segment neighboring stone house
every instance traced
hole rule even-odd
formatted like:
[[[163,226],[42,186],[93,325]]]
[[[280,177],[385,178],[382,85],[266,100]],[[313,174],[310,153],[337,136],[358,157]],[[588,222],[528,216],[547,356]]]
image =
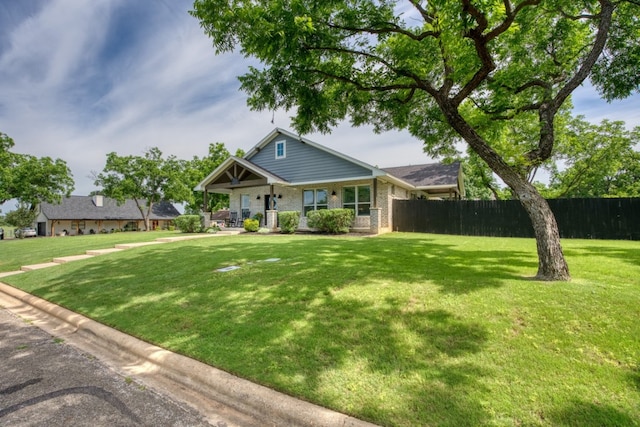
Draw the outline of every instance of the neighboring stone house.
[[[93,196],[72,196],[63,198],[59,204],[42,202],[38,205],[36,222],[38,235],[42,236],[91,234],[119,230],[139,230],[144,229],[144,220],[134,200],[126,200],[124,204],[119,205],[116,200],[99,195]],[[164,229],[180,214],[170,202],[161,202],[154,205],[150,216],[150,223],[151,229]]]
[[[338,208],[354,209],[355,215],[353,231],[378,233],[392,231],[392,200],[397,199],[426,198],[464,198],[464,188],[460,163],[447,165],[437,164],[384,168],[375,167],[284,130],[276,128],[256,145],[242,158],[231,156],[194,188],[205,193],[205,199],[208,193],[224,193],[230,195],[230,211],[241,217],[251,217],[259,212],[263,214],[263,224],[272,229],[277,229],[277,211],[297,211],[301,212],[300,229],[307,229],[306,213],[311,210]]]

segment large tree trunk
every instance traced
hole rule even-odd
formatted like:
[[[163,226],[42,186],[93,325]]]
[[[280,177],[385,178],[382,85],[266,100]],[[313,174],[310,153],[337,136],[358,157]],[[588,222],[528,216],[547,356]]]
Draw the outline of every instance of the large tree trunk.
[[[535,277],[537,280],[556,281],[566,281],[570,279],[569,269],[562,251],[557,223],[553,214],[547,202],[533,186],[513,167],[506,163],[476,131],[465,121],[459,113],[456,106],[441,99],[440,105],[449,123],[466,141],[470,146],[507,185],[513,190],[530,217],[536,238],[538,258],[538,271]]]
[[[557,223],[554,215],[547,202],[532,185],[525,185],[515,190],[516,194],[531,220],[535,235],[537,247],[538,259],[538,271],[535,278],[539,280],[561,280],[566,281],[570,279],[569,269],[562,250]]]

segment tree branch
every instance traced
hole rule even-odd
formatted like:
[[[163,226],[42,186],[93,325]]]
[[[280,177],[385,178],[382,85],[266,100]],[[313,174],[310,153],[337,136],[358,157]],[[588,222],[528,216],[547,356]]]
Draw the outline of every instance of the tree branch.
[[[421,6],[419,0],[409,0],[410,3],[418,10],[425,22],[430,24],[434,22],[434,17],[425,9]]]
[[[553,105],[556,111],[567,98],[588,76],[605,47],[612,19],[612,15],[615,8],[614,4],[609,0],[600,0],[601,8],[599,15],[598,31],[592,48],[574,76],[569,80],[565,86],[560,89],[553,101]]]
[[[465,36],[471,39],[474,43],[475,48],[482,65],[469,82],[467,82],[454,98],[454,102],[457,106],[465,99],[478,87],[495,68],[495,64],[487,46],[489,42],[509,29],[513,23],[516,17],[525,7],[539,4],[541,0],[526,0],[521,3],[512,11],[508,0],[504,0],[507,17],[503,22],[485,35],[481,34],[488,27],[488,22],[486,18],[479,9],[472,5],[470,0],[462,0],[463,11],[472,16],[479,25],[475,28],[469,30]]]
[[[392,23],[384,23],[390,27],[384,28],[364,28],[344,26],[327,22],[323,22],[323,24],[332,29],[348,31],[355,33],[384,34],[390,34],[390,33],[403,35],[416,41],[421,41],[429,37],[437,37],[439,33],[434,31],[429,31],[416,34]]]
[[[416,74],[403,69],[396,68],[393,64],[381,57],[370,53],[346,48],[306,46],[304,48],[308,50],[317,50],[327,52],[331,52],[344,53],[352,55],[365,57],[385,66],[390,70],[399,75],[409,78],[415,82],[415,85],[400,85],[378,86],[375,90],[384,90],[383,88],[389,88],[386,90],[419,88],[426,91],[431,94],[437,92],[429,83],[424,81]],[[373,88],[365,89],[365,86],[359,85],[355,85],[358,90],[373,90]],[[321,73],[328,77],[335,77],[337,76],[322,71]],[[356,81],[344,80],[352,83]]]
[[[599,0],[601,7],[600,13],[598,14],[599,20],[597,33],[591,49],[576,72],[558,92],[555,97],[542,104],[539,110],[539,119],[541,126],[540,139],[537,148],[526,153],[526,157],[533,164],[539,164],[550,157],[554,143],[554,127],[553,125],[556,113],[564,102],[570,95],[586,78],[602,52],[606,44],[613,13],[615,6],[610,0]]]

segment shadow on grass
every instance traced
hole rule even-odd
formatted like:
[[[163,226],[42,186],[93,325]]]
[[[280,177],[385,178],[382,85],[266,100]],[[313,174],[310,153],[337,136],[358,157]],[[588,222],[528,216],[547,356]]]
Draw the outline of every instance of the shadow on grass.
[[[627,415],[615,408],[608,405],[600,405],[589,402],[585,402],[576,400],[567,404],[565,407],[548,413],[546,417],[554,426],[573,427],[613,427],[634,426],[638,426],[638,421],[631,418]]]
[[[637,268],[640,264],[640,242],[632,242],[636,243],[636,247],[622,247],[622,245],[617,247],[607,246],[602,243],[600,244],[596,243],[590,244],[580,240],[580,247],[577,249],[573,247],[573,241],[570,243],[572,246],[566,247],[564,251],[567,256],[593,256],[606,257],[616,262],[623,262]]]
[[[530,253],[505,250],[463,250],[426,239],[373,239],[299,238],[265,239],[235,238],[209,243],[185,243],[143,248],[68,265],[47,274],[17,277],[14,281],[24,289],[141,338],[269,386],[371,421],[391,425],[446,425],[481,424],[489,418],[477,396],[482,395],[481,378],[492,374],[463,361],[464,356],[481,351],[489,336],[484,327],[448,311],[413,302],[413,295],[431,287],[444,294],[464,294],[502,285],[505,280],[521,279],[523,270],[536,267]],[[243,268],[227,273],[217,273],[214,269],[236,264]],[[258,262],[269,258],[281,258],[280,262]]]

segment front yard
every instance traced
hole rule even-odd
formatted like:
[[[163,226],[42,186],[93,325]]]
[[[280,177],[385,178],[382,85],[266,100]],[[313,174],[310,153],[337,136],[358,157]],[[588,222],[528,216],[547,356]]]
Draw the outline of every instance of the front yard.
[[[248,235],[211,238],[138,248],[2,279],[8,283],[154,343],[279,390],[384,426],[440,425],[635,426],[640,418],[640,242],[569,240],[563,242],[573,279],[570,283],[543,283],[530,281],[537,268],[534,240],[395,233],[372,238],[316,236]],[[225,273],[216,270],[227,266],[241,267]]]

